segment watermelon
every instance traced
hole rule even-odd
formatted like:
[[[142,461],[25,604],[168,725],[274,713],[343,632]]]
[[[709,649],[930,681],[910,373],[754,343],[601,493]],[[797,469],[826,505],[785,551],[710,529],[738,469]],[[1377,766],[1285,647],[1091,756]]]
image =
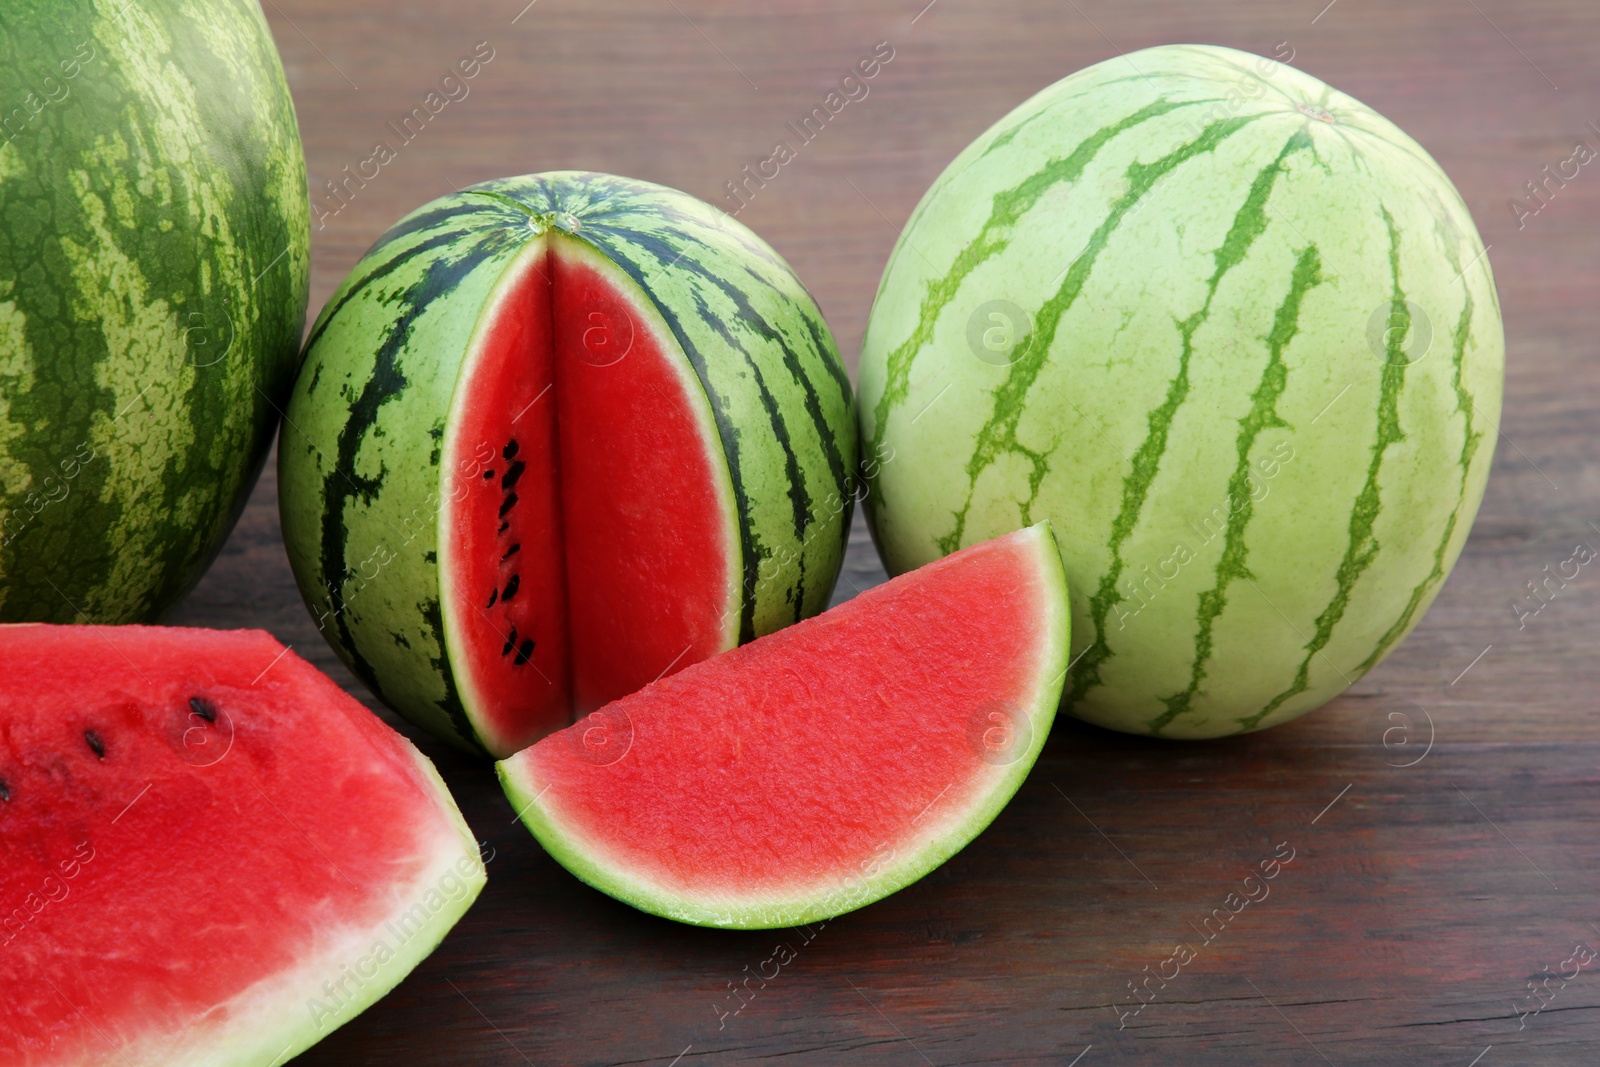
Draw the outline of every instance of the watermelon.
[[[0,48],[0,621],[149,621],[159,616],[197,581],[235,523],[263,463],[296,370],[308,291],[309,237],[306,173],[293,108],[273,41],[256,0],[11,0]]]
[[[497,764],[503,787],[523,822],[553,857],[587,883],[644,911],[694,925],[773,929],[824,919],[864,906],[919,879],[967,844],[993,820],[1025,778],[1047,738],[1066,675],[1070,617],[1064,576],[1049,526],[1043,523],[961,551],[868,591],[834,609],[660,680]]]
[[[0,810],[0,944],[0,1062],[42,1067],[71,1064],[264,1066],[282,1064],[376,1001],[428,955],[476,897],[486,879],[477,845],[429,760],[331,681],[266,634],[153,627],[0,626]]]
[[[1488,478],[1501,404],[1504,352],[1500,309],[1485,250],[1458,192],[1422,147],[1368,107],[1295,68],[1220,47],[1166,46],[1107,61],[1074,74],[1023,103],[958,156],[922,198],[887,266],[865,330],[860,376],[863,449],[895,456],[873,473],[866,504],[873,533],[891,574],[1044,517],[1053,520],[1072,589],[1075,645],[1064,710],[1090,722],[1133,733],[1196,739],[1271,727],[1326,702],[1378,664],[1421,619],[1462,549]]]
[[[280,443],[280,502],[285,542],[302,592],[323,633],[349,666],[390,706],[451,742],[504,756],[658,677],[824,609],[841,563],[854,500],[856,454],[853,392],[818,308],[785,262],[754,234],[707,204],[658,185],[592,173],[562,172],[490,181],[425,205],[390,229],[354,268],[314,324]]]

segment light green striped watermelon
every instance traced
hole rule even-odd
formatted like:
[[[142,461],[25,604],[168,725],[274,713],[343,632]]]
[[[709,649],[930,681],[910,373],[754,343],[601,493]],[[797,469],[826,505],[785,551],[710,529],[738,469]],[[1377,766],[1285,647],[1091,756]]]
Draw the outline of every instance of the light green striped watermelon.
[[[421,207],[382,236],[338,289],[313,328],[280,443],[280,499],[285,541],[302,591],[330,644],[387,704],[448,740],[505,757],[599,706],[683,667],[823,610],[838,573],[855,497],[856,426],[851,388],[829,331],[812,299],[777,253],[732,218],[680,192],[643,182],[580,171],[492,180]]]
[[[1076,717],[1124,731],[1193,739],[1264,728],[1320,706],[1375,666],[1420,620],[1458,556],[1486,485],[1500,411],[1504,354],[1500,310],[1485,250],[1457,190],[1420,145],[1366,106],[1294,68],[1222,47],[1166,46],[1107,61],[1065,79],[1021,105],[963,152],[924,195],[886,269],[865,336],[859,389],[864,448],[884,457],[867,500],[876,540],[892,573],[1047,517],[1057,534],[1072,591],[1074,659],[1063,707]]]
[[[9,0],[0,37],[0,620],[123,622],[154,619],[193,585],[220,547],[255,483],[295,372],[308,292],[309,236],[305,169],[292,103],[269,31],[255,0]]]

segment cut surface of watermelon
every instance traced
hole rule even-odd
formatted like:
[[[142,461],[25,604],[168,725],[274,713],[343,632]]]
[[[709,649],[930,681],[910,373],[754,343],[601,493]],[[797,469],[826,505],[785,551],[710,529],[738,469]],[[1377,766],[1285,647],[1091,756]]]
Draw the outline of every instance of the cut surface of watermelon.
[[[850,380],[817,304],[777,251],[723,211],[665,186],[592,172],[561,171],[491,180],[441,197],[396,221],[346,276],[312,326],[279,441],[279,501],[285,547],[301,593],[332,649],[386,705],[454,745],[503,757],[649,681],[826,609],[842,561],[859,480],[856,415]]]
[[[440,515],[447,617],[463,701],[486,748],[506,755],[663,675],[737,644],[740,548],[731,482],[706,394],[659,313],[617,266],[579,240],[552,232],[531,243],[486,308],[457,388],[446,436],[447,493]]]
[[[918,879],[969,842],[997,815],[1031,768],[1052,722],[1067,667],[1069,617],[1062,565],[1048,526],[1041,524],[961,551],[866,592],[839,607],[664,678],[498,764],[502,784],[524,823],[554,857],[582,880],[645,911],[694,924],[747,928],[778,927],[830,917],[874,901]]]
[[[0,627],[0,982],[0,1063],[45,1067],[61,1064],[269,1066],[284,1063],[377,1000],[429,954],[475,898],[486,879],[476,843],[429,760],[335,684],[263,632],[134,627],[24,626]]]

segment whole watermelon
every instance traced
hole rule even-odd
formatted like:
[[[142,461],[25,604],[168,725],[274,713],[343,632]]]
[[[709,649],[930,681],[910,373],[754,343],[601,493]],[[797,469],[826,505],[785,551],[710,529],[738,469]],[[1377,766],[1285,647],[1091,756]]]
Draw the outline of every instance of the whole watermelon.
[[[1483,494],[1499,422],[1504,358],[1500,308],[1484,248],[1459,194],[1427,152],[1379,114],[1297,69],[1227,48],[1167,45],[1091,66],[1029,99],[960,154],[922,199],[887,265],[865,335],[859,387],[864,449],[883,456],[867,502],[876,540],[892,573],[1047,517],[1057,534],[1072,590],[1074,657],[1063,707],[1083,720],[1130,732],[1194,739],[1264,728],[1323,704],[1373,667],[1418,623],[1457,558]]]
[[[260,471],[296,367],[308,289],[309,235],[305,169],[293,108],[272,38],[255,0],[16,0],[7,4],[0,44],[0,620],[127,622],[154,619],[193,586],[231,529]]]

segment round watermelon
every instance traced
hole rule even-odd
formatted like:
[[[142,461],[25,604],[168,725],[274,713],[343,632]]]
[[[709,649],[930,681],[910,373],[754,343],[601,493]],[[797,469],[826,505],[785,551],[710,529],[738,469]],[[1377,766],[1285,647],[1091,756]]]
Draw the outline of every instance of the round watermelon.
[[[1499,305],[1484,247],[1451,181],[1417,143],[1362,103],[1287,65],[1219,47],[1166,46],[1108,61],[1070,76],[1021,105],[963,152],[924,195],[887,266],[866,330],[859,386],[864,449],[895,457],[876,470],[867,504],[876,540],[892,573],[1045,517],[1053,522],[1072,590],[1073,667],[1063,705],[1074,716],[1123,731],[1188,739],[1271,727],[1326,702],[1373,667],[1419,622],[1458,556],[1485,488],[1500,414],[1504,353]]]
[[[303,595],[331,645],[387,704],[449,740],[503,756],[664,675],[824,609],[841,563],[854,500],[856,445],[853,392],[818,307],[783,260],[748,229],[693,197],[652,184],[593,173],[562,172],[490,181],[423,206],[390,229],[355,267],[314,324],[280,441],[280,501],[285,541]]]
[[[305,168],[290,96],[268,28],[255,0],[25,1],[8,4],[0,60],[0,620],[123,622],[154,619],[191,587],[217,552],[240,512],[260,470],[295,372],[308,292],[309,234]]]

